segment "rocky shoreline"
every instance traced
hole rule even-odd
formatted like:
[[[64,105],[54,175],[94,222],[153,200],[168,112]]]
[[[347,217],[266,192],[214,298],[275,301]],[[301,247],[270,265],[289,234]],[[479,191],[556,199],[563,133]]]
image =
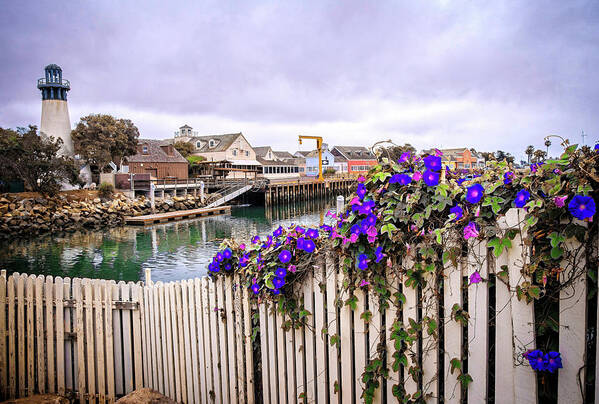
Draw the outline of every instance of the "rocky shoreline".
[[[55,197],[39,197],[23,198],[15,194],[0,194],[0,239],[6,239],[14,237],[29,237],[48,232],[68,232],[83,229],[96,229],[104,227],[111,227],[123,225],[125,217],[152,214],[150,199],[142,197],[132,200],[118,193],[108,200],[103,200],[97,197],[80,200],[70,200],[63,195]],[[168,199],[156,200],[154,213],[159,213],[204,207],[212,198],[212,194],[202,203],[199,196],[188,195],[180,197],[173,197]]]

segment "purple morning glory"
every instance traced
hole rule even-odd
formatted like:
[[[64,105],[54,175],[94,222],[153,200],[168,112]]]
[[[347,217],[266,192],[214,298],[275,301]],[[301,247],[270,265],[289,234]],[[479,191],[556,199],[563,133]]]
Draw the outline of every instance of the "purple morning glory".
[[[257,244],[260,240],[260,237],[259,236],[255,236],[251,239],[251,243],[253,244]]]
[[[441,158],[442,157],[429,155],[430,156],[427,156],[423,159],[425,167],[429,170],[433,171],[437,171],[441,170]]]
[[[303,237],[301,237],[297,239],[296,247],[301,250],[305,249],[304,248],[305,240]]]
[[[410,159],[411,155],[409,152],[405,152],[403,153],[402,153],[398,161],[398,163],[401,163],[406,162]]]
[[[276,269],[274,273],[276,277],[280,278],[284,278],[286,276],[287,272],[286,268],[280,267]]]
[[[260,291],[260,287],[257,283],[253,283],[251,286],[251,289],[254,294],[258,294]]]
[[[357,224],[354,224],[350,229],[350,233],[354,234],[358,234],[359,235],[362,231],[361,226]]]
[[[280,237],[278,236],[282,235],[283,229],[280,225],[273,233],[274,238],[275,237]]]
[[[221,262],[222,262],[224,258],[224,254],[222,252],[218,252],[216,255],[216,261]]]
[[[545,369],[552,373],[556,370],[560,368],[563,368],[561,356],[559,352],[553,351],[551,351],[544,355]]]
[[[368,256],[365,254],[360,254],[358,258],[358,265],[359,269],[364,270],[368,268]]]
[[[291,252],[288,250],[284,250],[279,253],[279,258],[280,262],[285,263],[287,263],[291,260],[292,256]]]
[[[524,356],[527,360],[528,358],[529,363],[533,370],[542,371],[546,369],[545,364],[544,356],[542,351],[538,350],[532,350],[532,351],[525,353]]]
[[[230,263],[227,263],[224,267],[224,269],[228,271],[231,270],[232,267]]]
[[[474,184],[467,188],[466,200],[470,203],[473,204],[477,203],[482,199],[484,192],[484,187],[480,184],[476,183],[478,184]]]
[[[239,260],[239,266],[241,267],[246,267],[249,261],[249,256],[248,254],[244,254]]]
[[[304,228],[300,226],[296,226],[295,231],[299,234],[303,234],[305,233],[305,229]]]
[[[475,238],[479,236],[479,233],[478,228],[475,222],[469,222],[467,226],[466,225],[463,232],[464,236],[464,239],[468,240],[470,238]]]
[[[223,252],[223,257],[226,259],[230,259],[232,255],[232,250],[230,248],[226,248]]]
[[[308,253],[312,253],[315,249],[315,244],[313,240],[307,239],[304,243],[303,250]]]
[[[278,289],[274,289],[270,291],[273,293],[271,294],[276,295],[278,295],[282,292]]]
[[[426,170],[423,175],[423,179],[426,185],[429,186],[435,186],[439,184],[440,174],[429,170]]]
[[[272,282],[275,289],[279,289],[283,286],[285,285],[285,280],[282,278],[276,277],[274,278],[273,278]]]
[[[463,209],[458,205],[457,205],[450,208],[450,212],[451,214],[455,214],[455,219],[454,217],[453,221],[457,221],[463,217]]]
[[[575,195],[568,205],[568,208],[571,214],[578,219],[581,220],[592,217],[596,211],[596,207],[593,198],[588,196]]]
[[[521,208],[525,206],[527,202],[530,198],[530,194],[527,190],[523,189],[522,190],[518,192],[516,196],[514,201],[515,205],[517,208]]]
[[[507,184],[505,185],[512,183],[514,174],[513,172],[508,172],[504,173],[504,184]]]
[[[369,226],[373,226],[375,225],[377,221],[377,217],[375,215],[371,214],[367,216],[365,220]]]
[[[367,192],[366,186],[362,183],[358,184],[358,186],[356,192],[361,201],[364,198]]]
[[[384,258],[385,254],[381,251],[383,250],[381,246],[380,246],[376,248],[375,253],[375,263],[378,263]]]
[[[308,229],[306,232],[306,236],[309,238],[317,238],[319,237],[319,233],[317,229]]]

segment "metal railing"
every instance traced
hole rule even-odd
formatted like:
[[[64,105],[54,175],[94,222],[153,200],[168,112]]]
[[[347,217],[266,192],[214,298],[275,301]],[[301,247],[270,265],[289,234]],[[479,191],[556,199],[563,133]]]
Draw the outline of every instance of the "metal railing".
[[[70,88],[70,84],[69,80],[64,79],[52,80],[47,81],[45,78],[39,78],[37,82],[38,87],[41,86],[55,84],[59,85],[63,87]]]

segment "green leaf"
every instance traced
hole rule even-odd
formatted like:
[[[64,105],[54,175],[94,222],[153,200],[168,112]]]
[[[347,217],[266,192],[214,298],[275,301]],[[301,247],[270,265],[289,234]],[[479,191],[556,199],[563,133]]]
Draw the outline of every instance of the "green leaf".
[[[457,358],[453,358],[450,362],[451,366],[451,374],[453,374],[456,369],[460,371],[461,371],[462,367],[462,365],[461,361]]]
[[[551,258],[554,259],[558,259],[562,256],[563,252],[563,249],[557,246],[551,249]]]

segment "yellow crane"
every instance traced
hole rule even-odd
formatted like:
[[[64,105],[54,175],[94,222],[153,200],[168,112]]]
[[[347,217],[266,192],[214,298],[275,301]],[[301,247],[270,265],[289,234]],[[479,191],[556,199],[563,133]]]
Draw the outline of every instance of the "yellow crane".
[[[299,142],[300,146],[302,143],[302,139],[311,139],[316,140],[317,146],[318,156],[319,170],[318,179],[319,181],[323,181],[322,163],[322,137],[318,136],[311,136],[299,135]]]

